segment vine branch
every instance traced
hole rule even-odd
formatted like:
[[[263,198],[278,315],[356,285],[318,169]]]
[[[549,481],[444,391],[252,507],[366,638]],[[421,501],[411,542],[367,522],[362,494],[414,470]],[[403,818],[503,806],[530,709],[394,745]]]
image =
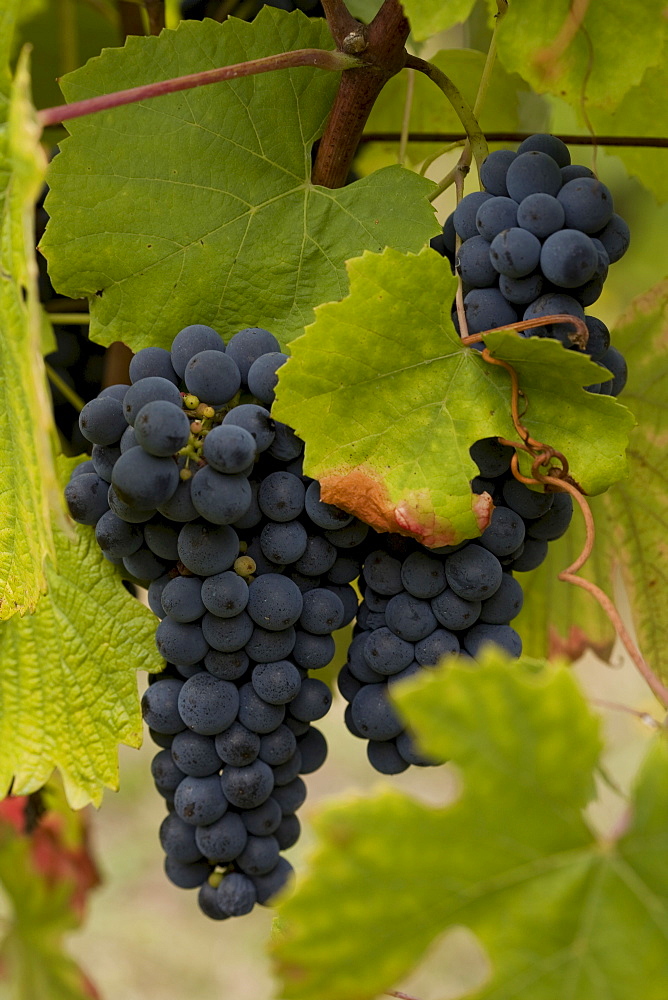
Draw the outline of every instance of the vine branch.
[[[644,148],[668,148],[668,137],[626,136],[567,134],[561,133],[557,136],[567,145],[635,147]],[[408,132],[408,142],[441,143],[460,142],[463,138],[462,134],[457,132]],[[516,132],[495,132],[489,131],[484,134],[488,143],[515,142],[520,144],[534,133]],[[379,142],[398,142],[401,137],[401,132],[365,132],[360,138],[360,143]]]
[[[359,60],[345,53],[316,49],[301,49],[187,75],[98,96],[80,101],[41,110],[37,115],[39,123],[44,127],[75,118],[154,97],[194,88],[200,86],[281,69],[302,66],[311,66],[330,71],[341,71],[359,65]]]
[[[338,91],[322,137],[320,141],[311,179],[313,183],[332,188],[342,187],[345,183],[366,122],[373,106],[385,83],[405,65],[406,57],[405,44],[410,29],[399,0],[385,0],[380,10],[369,26],[359,25],[340,42],[345,51],[354,52],[362,57],[356,67],[342,75]],[[331,11],[338,5],[330,1],[325,8]]]
[[[330,32],[336,43],[338,48],[342,49],[345,39],[352,33],[357,33],[363,26],[351,15],[346,6],[344,0],[322,0],[322,5]]]

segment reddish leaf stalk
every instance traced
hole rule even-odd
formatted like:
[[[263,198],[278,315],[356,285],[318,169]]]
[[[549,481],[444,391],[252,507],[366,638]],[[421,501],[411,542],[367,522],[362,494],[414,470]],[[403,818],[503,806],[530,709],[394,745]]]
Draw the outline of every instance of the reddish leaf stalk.
[[[309,66],[331,71],[339,71],[360,65],[357,59],[344,53],[315,49],[301,49],[202,72],[144,85],[38,111],[38,121],[44,127],[75,118],[156,97],[205,85],[286,68]]]

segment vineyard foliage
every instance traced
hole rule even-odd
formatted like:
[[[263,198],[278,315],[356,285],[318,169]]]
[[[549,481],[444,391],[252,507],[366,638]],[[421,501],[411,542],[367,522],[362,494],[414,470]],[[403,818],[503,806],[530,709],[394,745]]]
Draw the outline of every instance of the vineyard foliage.
[[[88,528],[75,527],[63,512],[61,485],[76,461],[56,437],[43,358],[54,346],[49,319],[41,309],[33,238],[34,206],[46,177],[49,223],[41,245],[57,293],[88,300],[91,341],[166,347],[187,322],[209,323],[225,338],[249,324],[268,327],[292,356],[281,372],[275,412],[306,441],[305,471],[323,483],[323,496],[384,530],[408,531],[432,546],[479,535],[491,513],[468,489],[475,470],[467,448],[482,436],[513,437],[508,374],[459,341],[450,316],[456,284],[445,261],[427,246],[455,203],[452,188],[434,201],[438,183],[456,164],[462,145],[385,139],[362,145],[351,183],[333,190],[311,183],[312,157],[337,91],[340,74],[310,67],[292,68],[166,95],[73,120],[41,137],[35,110],[57,102],[56,75],[66,102],[299,48],[334,48],[326,22],[264,6],[254,21],[175,21],[158,36],[121,38],[106,5],[72,0],[82,34],[81,58],[60,58],[55,3],[5,0],[0,9],[0,415],[3,449],[0,464],[0,795],[12,794],[0,819],[0,879],[15,914],[0,952],[0,977],[14,976],[18,999],[84,1000],[94,989],[62,950],[61,935],[79,925],[84,903],[70,866],[86,855],[84,828],[71,812],[118,787],[117,745],[139,746],[142,738],[136,671],[159,671],[152,614],[127,592],[120,571],[104,559]],[[653,737],[621,825],[599,837],[584,815],[601,755],[601,728],[564,662],[547,663],[556,653],[573,659],[589,647],[608,658],[615,633],[591,596],[556,579],[582,548],[584,529],[576,522],[540,568],[522,579],[527,598],[518,625],[528,659],[513,664],[491,653],[479,669],[445,664],[423,681],[396,690],[396,704],[427,750],[452,760],[463,780],[458,801],[432,809],[388,787],[367,798],[330,803],[316,820],[317,848],[293,898],[281,904],[274,956],[283,995],[290,1000],[364,1000],[396,986],[438,934],[458,923],[476,933],[492,970],[473,996],[481,1000],[664,1000],[668,957],[668,763],[664,731]],[[668,193],[666,147],[613,145],[614,137],[662,137],[666,121],[666,14],[659,0],[634,5],[625,0],[483,2],[403,0],[412,30],[408,46],[447,73],[471,106],[475,103],[495,20],[497,58],[479,118],[485,132],[574,131],[588,141],[571,146],[574,161],[590,164],[610,187],[632,228],[632,248],[595,306],[629,364],[629,382],[620,400],[583,392],[601,369],[551,340],[525,340],[506,330],[486,338],[492,355],[512,363],[527,401],[526,427],[565,454],[594,511],[598,539],[583,575],[610,593],[624,591],[640,647],[655,673],[668,683],[668,567],[666,495],[668,308],[665,256]],[[369,132],[462,132],[459,120],[434,82],[402,72],[388,82],[370,115]],[[70,867],[44,873],[43,855],[20,811],[57,769],[63,786],[49,785],[55,858],[65,837]],[[373,0],[350,0],[350,12],[368,21],[381,5]],[[591,131],[611,139],[607,146],[587,145]],[[44,980],[30,979],[35,948]],[[474,168],[465,190],[478,187]]]

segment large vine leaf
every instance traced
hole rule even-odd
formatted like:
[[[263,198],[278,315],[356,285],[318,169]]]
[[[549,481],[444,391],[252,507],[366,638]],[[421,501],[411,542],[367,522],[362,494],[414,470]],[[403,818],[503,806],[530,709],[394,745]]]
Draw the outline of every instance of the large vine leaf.
[[[445,30],[467,19],[474,5],[475,0],[452,0],[444,4],[441,0],[402,0],[402,5],[410,22],[412,35],[419,41]]]
[[[38,295],[33,230],[34,202],[43,181],[47,161],[39,145],[39,131],[29,96],[29,74],[26,54],[19,61],[11,90],[6,91],[7,105],[0,104],[0,373],[0,441],[0,480],[0,621],[35,608],[46,583],[44,557],[55,557],[49,509],[63,510],[57,485],[53,454],[55,432],[42,359],[42,321]],[[10,25],[4,24],[11,38]]]
[[[649,137],[665,137],[665,124],[668,119],[668,70],[665,59],[668,55],[667,47],[663,64],[648,69],[639,85],[631,88],[613,111],[594,108],[589,113],[590,123],[598,135],[633,135]],[[613,147],[610,151],[621,159],[629,172],[651,191],[660,203],[668,202],[668,151],[664,148]]]
[[[311,146],[320,135],[338,84],[339,75],[310,68],[298,68],[207,86],[69,122],[70,135],[52,166],[48,210],[52,218],[42,245],[55,287],[66,295],[91,297],[91,337],[103,345],[121,339],[135,350],[148,345],[168,345],[179,328],[194,322],[207,322],[226,336],[247,325],[266,325],[286,344],[311,321],[313,305],[346,294],[344,260],[365,250],[394,246],[417,251],[438,228],[426,196],[434,185],[396,166],[341,189],[331,190],[311,185]],[[110,49],[62,81],[68,101],[302,47],[332,47],[325,24],[265,7],[251,25],[234,19],[224,23],[187,21],[155,38],[130,37],[123,49]]]
[[[490,650],[478,667],[445,666],[398,691],[396,700],[423,746],[435,756],[449,757],[461,768],[463,787],[459,800],[444,808],[431,808],[393,790],[325,806],[317,818],[318,846],[294,896],[279,905],[281,933],[274,947],[285,1000],[368,1000],[394,987],[442,931],[457,924],[469,927],[487,949],[491,975],[470,1000],[638,1000],[664,1000],[668,935],[668,832],[664,821],[668,802],[668,749],[664,733],[652,744],[636,785],[626,832],[599,840],[588,827],[581,812],[593,790],[593,773],[600,749],[598,726],[569,672],[564,667],[536,669],[535,664],[507,661]]]
[[[668,280],[636,300],[614,330],[611,339],[628,361],[629,379],[622,398],[638,421],[630,436],[628,455],[629,477],[615,485],[593,505],[597,528],[594,562],[584,573],[609,592],[615,566],[620,568],[630,603],[641,650],[655,671],[668,681],[668,517],[666,513],[668,441]],[[571,562],[582,547],[582,532],[577,526],[574,534],[552,544],[545,564],[530,575],[519,627],[532,655],[543,655],[550,646],[550,628],[553,632],[552,645],[576,655],[588,644],[600,647],[612,638],[612,629],[597,610],[593,598],[556,581],[556,574]]]
[[[527,104],[528,86],[516,72],[509,72],[497,62],[493,68],[488,94],[479,120],[482,130],[514,132],[526,128],[538,130],[546,124],[540,102],[534,102],[527,117]],[[464,134],[459,118],[441,91],[424,75],[416,72],[409,125],[410,132],[458,132]],[[474,103],[486,59],[484,53],[470,49],[451,49],[437,52],[430,60],[450,78],[472,108]],[[408,81],[406,74],[397,74],[387,82],[373,108],[366,127],[367,132],[400,131]],[[417,162],[438,149],[436,143],[408,143],[408,153]],[[388,147],[396,151],[397,143]]]
[[[440,256],[427,248],[419,255],[403,255],[389,248],[381,255],[369,254],[348,262],[351,291],[346,299],[317,308],[316,321],[292,346],[293,356],[280,371],[275,413],[306,441],[305,469],[321,482],[323,498],[358,515],[379,530],[412,534],[426,545],[440,546],[478,535],[491,516],[489,498],[472,496],[469,482],[478,472],[467,450],[475,440],[489,436],[516,437],[510,414],[510,381],[506,371],[483,360],[479,351],[463,347],[449,317],[456,283]],[[587,493],[596,495],[625,473],[624,448],[633,417],[613,399],[584,392],[583,387],[600,377],[600,369],[582,355],[565,351],[557,341],[537,338],[526,339],[508,331],[495,331],[485,341],[493,354],[512,363],[530,403],[525,422],[533,437],[550,444],[568,457],[572,474]]]
[[[57,570],[49,562],[46,569],[48,590],[34,614],[11,619],[0,628],[0,661],[4,665],[0,678],[0,795],[5,795],[11,785],[14,794],[28,794],[42,787],[55,767],[59,768],[70,804],[77,809],[89,802],[100,804],[104,786],[118,788],[117,745],[122,742],[135,747],[141,745],[142,727],[135,673],[138,668],[157,672],[163,668],[154,643],[155,617],[121,586],[114,567],[103,558],[91,529],[77,525],[75,543],[59,529],[55,530]]]
[[[86,813],[75,813],[68,809],[61,788],[50,782],[36,801],[28,797],[9,798],[0,803],[0,884],[11,905],[12,915],[5,923],[0,949],[0,981],[10,986],[13,1000],[91,1000],[99,995],[88,978],[63,948],[63,936],[80,926],[88,892],[98,884],[99,877],[89,851]]]
[[[547,92],[564,99],[576,108],[598,106],[613,110],[631,88],[639,84],[646,70],[660,63],[667,25],[663,0],[645,0],[641,8],[628,0],[592,0],[575,8],[570,0],[514,0],[498,29],[498,55],[508,70],[518,72],[540,93]],[[490,7],[495,11],[497,5],[490,0]]]

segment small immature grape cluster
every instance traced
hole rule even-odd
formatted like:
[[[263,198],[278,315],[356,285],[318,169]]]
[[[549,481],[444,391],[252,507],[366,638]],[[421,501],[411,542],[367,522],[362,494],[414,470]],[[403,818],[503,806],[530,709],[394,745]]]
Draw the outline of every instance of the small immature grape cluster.
[[[307,794],[302,776],[322,766],[328,750],[324,736],[312,723],[327,714],[332,699],[328,686],[308,672],[325,667],[335,654],[333,631],[354,620],[359,600],[350,583],[359,576],[367,527],[350,515],[320,500],[319,484],[302,474],[303,444],[289,428],[270,417],[278,368],[287,360],[272,333],[252,327],[233,335],[227,347],[213,328],[197,325],[185,328],[175,338],[170,351],[152,347],[139,351],[130,364],[131,385],[111,385],[82,408],[80,430],[93,445],[91,459],[75,468],[65,493],[74,520],[93,526],[104,556],[148,589],[149,605],[160,619],[155,640],[167,667],[152,679],[142,701],[143,715],[159,751],[151,765],[156,786],[169,808],[159,831],[168,878],[180,888],[199,888],[199,906],[207,916],[219,920],[249,912],[256,903],[267,904],[288,879],[292,867],[280,853],[295,843],[301,831],[297,813]]]
[[[627,368],[622,354],[610,344],[610,334],[602,320],[584,313],[600,297],[609,266],[619,260],[629,247],[629,226],[614,210],[612,193],[587,166],[572,164],[567,146],[557,137],[539,133],[523,141],[517,152],[506,149],[491,152],[482,164],[480,175],[484,190],[467,194],[446,221],[442,233],[430,242],[461,276],[464,288],[464,306],[469,335],[554,314],[568,314],[585,321],[590,337],[582,351],[613,374],[613,378],[587,387],[590,392],[617,396],[626,384]],[[523,335],[555,338],[571,349],[574,326],[564,321],[526,330]],[[453,310],[453,321],[458,329],[458,317]]]
[[[515,450],[492,438],[478,441],[470,450],[481,474],[472,481],[473,493],[488,493],[496,505],[489,525],[480,537],[455,546],[429,550],[409,538],[392,535],[375,535],[365,560],[360,586],[363,596],[346,664],[339,673],[338,688],[348,703],[345,716],[348,729],[356,736],[368,740],[367,755],[374,769],[386,774],[400,773],[412,764],[422,766],[440,763],[421,754],[390,702],[388,693],[396,682],[436,665],[443,656],[454,655],[475,660],[486,643],[494,643],[513,657],[521,655],[522,641],[510,623],[522,609],[523,589],[513,573],[535,569],[547,556],[548,542],[564,534],[572,518],[573,504],[568,493],[536,493],[513,477],[509,467]]]

